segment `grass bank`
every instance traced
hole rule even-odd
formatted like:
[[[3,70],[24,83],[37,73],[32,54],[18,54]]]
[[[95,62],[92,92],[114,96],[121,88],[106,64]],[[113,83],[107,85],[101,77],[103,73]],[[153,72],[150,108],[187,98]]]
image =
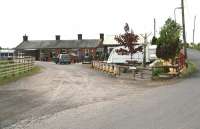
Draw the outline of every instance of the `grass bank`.
[[[185,78],[190,76],[194,73],[197,72],[197,65],[193,62],[189,60],[186,61],[187,65],[187,69],[185,68],[182,72],[180,76],[180,77]]]
[[[0,86],[3,85],[7,84],[11,82],[13,82],[25,77],[30,76],[31,76],[40,72],[41,71],[41,67],[37,66],[34,66],[33,69],[27,72],[22,73],[18,74],[14,75],[16,76],[12,76],[1,78],[0,79]]]

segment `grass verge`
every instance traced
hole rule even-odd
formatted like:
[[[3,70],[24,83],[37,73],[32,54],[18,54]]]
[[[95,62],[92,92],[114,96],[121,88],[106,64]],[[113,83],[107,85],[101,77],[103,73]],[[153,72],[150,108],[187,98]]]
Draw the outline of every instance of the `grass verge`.
[[[5,78],[0,78],[0,86],[7,84],[11,82],[13,82],[25,77],[30,76],[31,76],[40,72],[41,71],[41,67],[37,66],[34,66],[32,70],[24,73],[18,74],[14,76],[10,76]]]
[[[187,68],[183,69],[183,71],[181,73],[180,77],[185,78],[191,76],[193,73],[197,72],[197,65],[191,61],[187,60],[186,62],[187,64]]]

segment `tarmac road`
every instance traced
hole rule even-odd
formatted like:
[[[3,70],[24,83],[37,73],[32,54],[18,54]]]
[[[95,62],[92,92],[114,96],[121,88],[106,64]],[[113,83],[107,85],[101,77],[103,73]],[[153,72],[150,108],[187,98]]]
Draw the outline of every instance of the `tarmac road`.
[[[113,99],[109,99],[80,106],[63,110],[52,115],[44,115],[40,118],[29,120],[25,119],[16,123],[16,124],[9,127],[19,129],[23,128],[30,129],[199,129],[200,127],[200,73],[198,72],[193,76],[178,83],[171,84],[164,86],[153,88],[141,89],[136,92],[129,93],[132,91],[128,84],[124,90],[123,88],[119,89],[120,93],[126,93],[117,98],[116,96],[120,94],[110,95],[115,96]],[[193,60],[200,68],[200,53],[194,50],[189,50],[188,53],[190,59]],[[118,87],[124,83],[118,84],[120,83],[119,79],[115,85]],[[118,93],[119,93],[117,89],[114,93]],[[102,80],[103,84],[107,81]],[[130,88],[126,92],[126,88]],[[98,90],[95,94],[99,94]],[[139,95],[135,93],[143,93]],[[98,74],[98,79],[100,76]],[[135,86],[132,84],[133,88]],[[110,90],[111,92],[114,90]],[[0,112],[2,108],[1,106]]]

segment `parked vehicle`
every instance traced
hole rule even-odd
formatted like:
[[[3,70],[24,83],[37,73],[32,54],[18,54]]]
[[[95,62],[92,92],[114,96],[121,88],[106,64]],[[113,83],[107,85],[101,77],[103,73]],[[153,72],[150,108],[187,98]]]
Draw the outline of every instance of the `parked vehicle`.
[[[127,50],[129,48],[125,48],[124,46],[121,46],[114,48],[111,52],[107,61],[107,63],[122,64],[126,64],[128,59],[130,62],[131,58],[131,54],[120,55],[120,54],[116,52],[116,50],[123,49]],[[156,51],[157,45],[147,45],[146,48],[146,62],[148,63],[153,61],[157,59],[156,55]],[[132,55],[132,61],[137,61],[138,63],[142,63],[143,61],[143,56],[144,56],[143,52],[138,52]]]
[[[59,54],[55,62],[56,62],[57,65],[58,63],[61,64],[70,64],[71,62],[71,58],[69,54]]]

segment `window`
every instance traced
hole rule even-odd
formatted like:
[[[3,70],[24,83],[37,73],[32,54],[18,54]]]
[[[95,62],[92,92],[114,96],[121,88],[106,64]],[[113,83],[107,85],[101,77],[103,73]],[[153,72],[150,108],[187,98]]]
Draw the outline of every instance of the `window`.
[[[85,55],[88,56],[89,54],[89,49],[85,49]]]
[[[9,56],[13,56],[13,53],[9,53]]]

